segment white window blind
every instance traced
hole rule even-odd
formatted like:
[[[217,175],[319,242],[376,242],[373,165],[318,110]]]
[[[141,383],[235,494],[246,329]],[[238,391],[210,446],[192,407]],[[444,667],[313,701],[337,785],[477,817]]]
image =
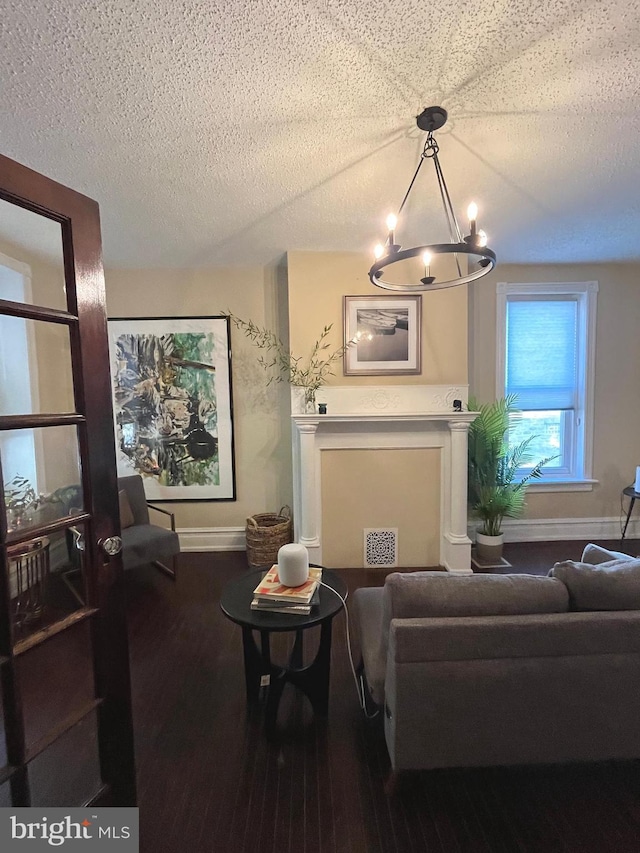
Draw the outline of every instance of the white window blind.
[[[579,331],[578,301],[574,298],[533,298],[529,296],[525,299],[509,296],[507,300],[506,335],[506,393],[518,395],[518,407],[524,410],[563,410],[574,409],[578,407],[579,361],[578,347]]]
[[[540,486],[568,487],[583,490],[591,487],[593,451],[593,410],[595,375],[596,314],[598,282],[521,283],[498,283],[496,294],[497,372],[496,395],[515,394],[521,415],[512,422],[508,439],[516,444],[528,438],[533,460],[551,458],[545,466]]]

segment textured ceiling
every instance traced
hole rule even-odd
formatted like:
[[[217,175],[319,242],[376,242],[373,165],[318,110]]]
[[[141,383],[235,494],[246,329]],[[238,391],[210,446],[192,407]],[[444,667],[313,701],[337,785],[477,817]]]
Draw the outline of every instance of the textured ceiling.
[[[442,104],[451,118],[438,136],[442,166],[460,219],[471,198],[481,207],[480,222],[502,262],[625,260],[640,257],[640,185],[640,0],[480,0],[476,2],[409,0],[253,0],[249,2],[192,0],[0,0],[0,151],[100,201],[106,265],[131,267],[228,265],[273,261],[290,249],[369,251],[381,234],[385,213],[397,208],[417,162],[424,135],[415,128],[414,116],[429,104]],[[433,220],[427,240],[444,239],[430,175],[417,193]],[[0,221],[5,236],[17,240],[25,230],[4,214]]]

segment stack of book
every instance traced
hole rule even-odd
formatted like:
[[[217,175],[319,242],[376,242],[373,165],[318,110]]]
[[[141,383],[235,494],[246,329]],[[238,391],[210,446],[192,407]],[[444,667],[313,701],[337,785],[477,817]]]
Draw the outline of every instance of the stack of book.
[[[278,575],[277,566],[273,565],[254,590],[251,609],[267,612],[295,615],[307,615],[311,613],[311,609],[319,600],[319,584],[322,574],[322,568],[309,567],[309,578],[305,583],[297,587],[288,587],[281,584]]]

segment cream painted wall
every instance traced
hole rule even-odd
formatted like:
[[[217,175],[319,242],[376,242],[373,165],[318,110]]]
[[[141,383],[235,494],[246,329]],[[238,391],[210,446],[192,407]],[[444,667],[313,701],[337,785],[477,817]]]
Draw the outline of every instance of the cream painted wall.
[[[357,451],[323,452],[323,559],[328,566],[363,566],[362,529],[366,527],[399,527],[400,566],[436,565],[439,546],[439,514],[432,509],[439,506],[439,471],[434,481],[432,466],[433,451],[413,451],[401,461],[401,451]],[[363,255],[348,253],[290,252],[287,257],[290,336],[292,353],[305,357],[325,325],[332,324],[331,345],[333,350],[343,343],[343,295],[385,296],[385,291],[373,286],[367,276],[371,260]],[[340,360],[327,384],[345,386],[411,384],[467,384],[467,287],[461,286],[422,295],[422,373],[417,375],[397,376],[344,376]],[[365,488],[352,487],[359,477],[367,484]],[[363,452],[375,461],[362,466]],[[399,294],[389,293],[391,299]],[[392,459],[391,453],[400,455]]]
[[[425,567],[438,565],[439,541],[440,455],[439,449],[414,449],[384,450],[326,450],[321,453],[322,475],[322,519],[327,535],[323,535],[323,563],[328,567],[363,567],[363,529],[368,528],[398,528],[398,567]]]
[[[591,492],[535,492],[535,486],[528,494],[527,518],[580,518],[617,517],[620,512],[620,495],[622,488],[634,480],[636,465],[640,464],[640,381],[637,374],[640,361],[640,264],[588,264],[590,265],[500,266],[492,274],[470,286],[469,313],[470,322],[469,377],[471,390],[481,401],[495,398],[496,282],[518,283],[597,280],[599,284],[596,341],[594,450],[594,476],[598,481]]]
[[[343,310],[342,297],[346,295],[366,295],[381,298],[387,293],[391,298],[400,295],[373,287],[367,275],[371,260],[364,255],[349,253],[290,252],[287,256],[290,338],[292,353],[305,357],[325,325],[333,324],[331,335],[331,348],[336,350],[343,342]],[[459,286],[422,295],[422,373],[418,375],[396,376],[343,376],[341,361],[337,362],[327,385],[439,384],[467,382],[467,286]]]
[[[291,446],[288,385],[275,384],[267,387],[265,374],[257,362],[258,351],[232,325],[231,334],[237,500],[228,502],[177,502],[165,505],[175,513],[178,528],[223,528],[244,527],[247,515],[278,510],[284,504],[292,505],[291,464]],[[215,315],[227,311],[273,329],[281,328],[282,302],[286,300],[286,279],[279,268],[246,267],[229,269],[165,270],[105,270],[108,313],[109,317],[190,316]]]
[[[295,252],[288,255],[286,275],[282,269],[257,267],[201,270],[105,270],[108,316],[130,317],[215,314],[225,310],[274,330],[285,342],[289,336],[291,349],[297,355],[307,355],[325,324],[333,323],[332,346],[336,348],[342,344],[342,296],[354,294],[381,295],[367,280],[368,258],[356,254]],[[218,528],[243,526],[248,515],[277,509],[292,502],[291,445],[288,386],[275,384],[267,387],[264,373],[257,363],[258,351],[232,326],[234,416],[236,451],[237,502],[170,504],[180,528]],[[330,384],[466,383],[466,287],[429,294],[423,300],[423,374],[418,376],[386,377],[343,377],[341,361],[337,363]],[[389,489],[401,495],[419,489],[423,472],[417,467],[414,484],[408,486],[407,476],[388,471]],[[435,532],[424,532],[423,553],[428,553]]]
[[[527,518],[615,517],[620,511],[620,489],[631,481],[640,459],[640,442],[637,437],[640,418],[637,366],[640,361],[640,264],[603,264],[599,265],[499,266],[496,272],[469,286],[468,312],[466,286],[423,295],[423,368],[420,376],[344,377],[340,361],[328,383],[338,385],[467,383],[480,399],[489,399],[495,394],[495,283],[500,282],[599,280],[597,335],[594,475],[599,482],[590,493],[530,493]],[[108,312],[110,316],[164,316],[217,314],[224,309],[272,328],[286,340],[288,334],[294,354],[306,355],[325,324],[333,324],[331,345],[338,348],[343,337],[342,302],[343,295],[385,295],[368,281],[369,258],[352,253],[290,252],[287,258],[288,273],[277,267],[194,270],[106,270]],[[288,386],[266,386],[264,374],[257,364],[257,351],[240,333],[232,329],[237,502],[174,503],[179,528],[243,527],[248,514],[272,510],[292,501]],[[38,334],[41,410],[70,402],[70,384],[59,369],[66,343],[49,339],[42,329]],[[12,244],[0,243],[0,251],[32,266],[35,302],[64,308],[61,264],[48,263]],[[47,447],[46,459],[57,468],[48,475],[54,487],[69,474],[69,455]],[[334,536],[338,540],[346,533],[338,516]],[[406,485],[401,476],[389,489]]]

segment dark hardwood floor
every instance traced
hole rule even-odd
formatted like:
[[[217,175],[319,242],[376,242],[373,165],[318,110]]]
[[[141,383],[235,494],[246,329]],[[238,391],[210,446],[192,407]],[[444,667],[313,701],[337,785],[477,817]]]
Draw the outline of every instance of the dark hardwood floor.
[[[140,574],[129,586],[140,805],[144,851],[287,851],[291,853],[381,851],[564,851],[640,850],[640,764],[434,771],[407,775],[393,796],[384,793],[389,763],[379,720],[368,722],[361,717],[347,661],[343,615],[335,623],[329,720],[315,720],[304,698],[288,687],[280,710],[280,743],[269,744],[263,736],[260,712],[246,712],[240,629],[222,617],[216,604],[225,581],[245,568],[244,554],[184,555],[176,587],[155,573]],[[557,558],[579,558],[584,542],[508,546],[506,555],[516,571],[546,572]],[[384,572],[351,570],[345,572],[350,587],[382,584]],[[495,728],[499,734],[499,708]]]
[[[218,601],[225,582],[247,569],[244,553],[182,554],[176,584],[150,566],[127,575],[142,853],[179,853],[183,851],[223,853],[452,853],[467,851],[595,851],[640,851],[640,762],[437,771],[406,774],[390,796],[384,788],[390,766],[379,719],[367,722],[360,712],[346,654],[344,613],[334,621],[329,719],[315,719],[304,697],[287,686],[279,714],[279,740],[266,742],[259,708],[247,710],[244,691],[241,631],[219,611]],[[579,558],[584,542],[507,545],[506,555],[515,570],[545,574],[557,559]],[[349,588],[382,584],[385,573],[375,570],[344,570]],[[288,637],[280,635],[275,653],[285,655]],[[627,543],[625,550],[638,554],[640,542]],[[496,708],[496,737],[500,735],[500,709]],[[78,653],[70,656],[75,668],[79,662]]]

